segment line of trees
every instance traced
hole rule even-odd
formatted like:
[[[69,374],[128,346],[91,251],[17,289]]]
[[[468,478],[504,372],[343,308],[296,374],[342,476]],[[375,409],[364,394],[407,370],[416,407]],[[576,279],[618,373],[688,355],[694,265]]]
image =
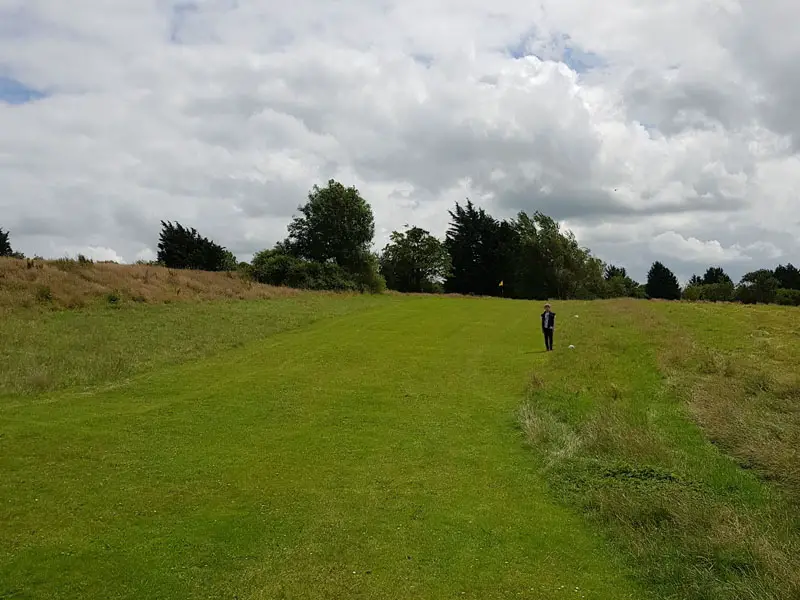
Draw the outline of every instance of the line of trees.
[[[608,265],[579,245],[572,232],[562,230],[556,221],[538,211],[531,215],[521,211],[514,219],[498,220],[468,200],[449,211],[450,223],[443,241],[416,225],[392,233],[388,244],[378,254],[371,251],[375,230],[373,210],[357,189],[330,179],[325,187],[314,186],[288,227],[288,237],[271,248],[256,253],[251,263],[238,263],[230,251],[182,224],[162,221],[156,262],[170,268],[215,271],[241,270],[242,274],[264,284],[320,290],[356,291],[378,293],[387,288],[407,293],[451,293],[529,299],[590,299],[624,297],[718,302],[775,303],[800,306],[800,271],[791,264],[746,273],[737,286],[721,267],[710,267],[702,277],[695,274],[683,289],[673,271],[657,260],[651,267],[644,285],[629,277],[624,267]],[[0,256],[23,256],[12,251],[8,233],[0,229]]]
[[[732,279],[719,267],[709,268],[702,277],[694,275],[682,293],[682,299],[693,301],[727,302],[734,301],[750,304],[763,303],[768,304],[775,303],[783,305],[800,306],[800,270],[790,263],[786,265],[779,265],[775,270],[761,269],[747,273],[743,276],[738,285],[734,285]]]

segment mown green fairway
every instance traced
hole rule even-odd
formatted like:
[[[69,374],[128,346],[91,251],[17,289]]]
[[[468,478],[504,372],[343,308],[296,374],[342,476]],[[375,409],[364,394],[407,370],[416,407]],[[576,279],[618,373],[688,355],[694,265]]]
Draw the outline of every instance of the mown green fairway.
[[[101,391],[9,400],[3,408],[2,425],[3,595],[42,598],[221,598],[432,598],[455,597],[613,598],[636,597],[635,590],[603,545],[572,515],[551,500],[516,427],[516,414],[532,364],[542,360],[534,307],[525,303],[433,300],[384,300],[379,307],[264,339],[207,360],[150,373],[130,383]]]
[[[189,354],[183,364],[149,336],[119,336],[119,346],[138,358],[130,363],[119,357],[123,381],[104,368],[96,377],[70,376],[64,382],[95,386],[39,394],[23,385],[0,401],[0,598],[592,598],[727,598],[739,590],[761,589],[763,598],[781,598],[772,578],[762,578],[760,559],[723,540],[706,548],[711,580],[678,569],[681,558],[691,566],[703,548],[664,512],[664,504],[702,498],[691,510],[733,508],[746,530],[775,541],[776,551],[790,552],[796,534],[769,530],[784,523],[784,498],[709,444],[682,408],[681,387],[663,376],[658,357],[683,318],[646,303],[566,303],[555,306],[560,318],[554,354],[542,354],[537,304],[510,301],[427,298],[327,298],[315,300],[311,313],[291,299],[241,305],[243,323],[262,317],[243,345],[223,344],[212,357],[188,351],[207,337],[209,306],[224,312],[228,304],[138,309],[136,332],[168,323],[183,342],[169,346]],[[58,318],[87,328],[72,330],[57,319],[36,326],[42,338],[64,349],[65,357],[30,351],[53,372],[91,364],[91,348],[79,340],[130,322],[124,308],[118,322],[107,317],[116,312],[62,313]],[[641,514],[622,502],[616,488],[596,492],[610,464],[656,474],[663,467],[691,485],[642,495],[656,503]],[[605,430],[613,433],[598,446],[583,442],[588,427],[603,427],[596,415],[612,415]],[[156,368],[134,350],[144,344],[170,364]],[[40,365],[17,363],[17,377],[36,372]],[[651,566],[662,558],[668,571],[659,580]],[[183,324],[169,317],[175,309],[193,317]],[[296,315],[282,326],[266,327],[285,313]]]

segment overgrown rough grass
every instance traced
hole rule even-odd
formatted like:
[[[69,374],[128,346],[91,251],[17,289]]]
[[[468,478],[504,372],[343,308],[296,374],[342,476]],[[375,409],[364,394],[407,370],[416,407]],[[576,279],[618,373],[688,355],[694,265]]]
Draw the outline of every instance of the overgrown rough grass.
[[[67,259],[47,261],[0,258],[0,311],[4,312],[21,307],[78,308],[99,304],[142,303],[166,303],[180,301],[234,299],[267,299],[296,296],[300,292],[286,288],[278,288],[258,284],[243,278],[236,273],[214,273],[194,271],[172,270],[161,267],[104,263]]]
[[[774,435],[775,429],[794,428],[792,419],[773,411],[771,420],[738,406],[729,386],[715,387],[709,377],[731,380],[740,371],[726,356],[704,349],[701,331],[693,343],[683,323],[698,323],[697,306],[678,304],[619,302],[581,305],[580,320],[561,319],[560,338],[576,341],[577,351],[555,353],[535,372],[519,420],[556,495],[581,510],[589,521],[598,524],[627,554],[643,582],[663,598],[710,600],[736,599],[783,600],[800,597],[800,540],[796,517],[784,495],[743,469],[711,443],[693,423],[687,401],[706,426],[710,411],[728,425],[714,429],[732,449],[744,444],[776,473],[785,468],[781,480],[791,478],[796,449]],[[760,361],[761,376],[745,376],[743,387],[762,395],[772,376],[764,376],[765,361]],[[721,328],[731,334],[737,325],[726,320],[728,307],[707,307],[719,316]],[[782,317],[780,330],[787,334],[789,319]],[[615,313],[614,325],[606,326],[611,311]],[[773,376],[784,376],[782,367]]]
[[[774,483],[783,491],[796,510],[800,509],[800,312],[795,308],[729,305],[717,307],[695,307],[691,316],[694,325],[685,332],[692,339],[687,351],[665,353],[665,369],[680,382],[690,409],[711,440],[736,459],[743,468],[754,470],[759,476]],[[688,310],[665,306],[658,310],[678,328]]]

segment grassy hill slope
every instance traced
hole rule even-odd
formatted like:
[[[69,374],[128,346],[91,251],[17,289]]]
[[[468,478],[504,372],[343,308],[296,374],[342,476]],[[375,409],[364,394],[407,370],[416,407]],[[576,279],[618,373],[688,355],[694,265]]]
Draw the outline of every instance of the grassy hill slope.
[[[227,597],[250,598],[615,598],[786,599],[798,596],[798,490],[791,459],[800,426],[797,392],[798,313],[787,309],[636,302],[560,303],[555,353],[542,353],[537,305],[515,301],[408,297],[339,297],[303,294],[264,302],[210,302],[53,312],[13,311],[3,323],[0,398],[0,597],[53,598]]]
[[[78,308],[100,304],[141,303],[167,303],[179,301],[234,299],[264,299],[297,295],[298,291],[261,285],[244,279],[235,273],[218,273],[178,270],[142,265],[124,265],[64,259],[46,261],[0,258],[0,312],[21,307]]]

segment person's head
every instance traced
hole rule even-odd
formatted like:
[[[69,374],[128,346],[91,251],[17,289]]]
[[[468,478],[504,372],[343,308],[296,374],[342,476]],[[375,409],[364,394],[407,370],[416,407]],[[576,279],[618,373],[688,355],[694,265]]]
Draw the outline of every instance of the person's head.
[[[548,303],[547,302],[544,306],[545,313],[546,312],[550,312],[551,310],[551,305]]]

